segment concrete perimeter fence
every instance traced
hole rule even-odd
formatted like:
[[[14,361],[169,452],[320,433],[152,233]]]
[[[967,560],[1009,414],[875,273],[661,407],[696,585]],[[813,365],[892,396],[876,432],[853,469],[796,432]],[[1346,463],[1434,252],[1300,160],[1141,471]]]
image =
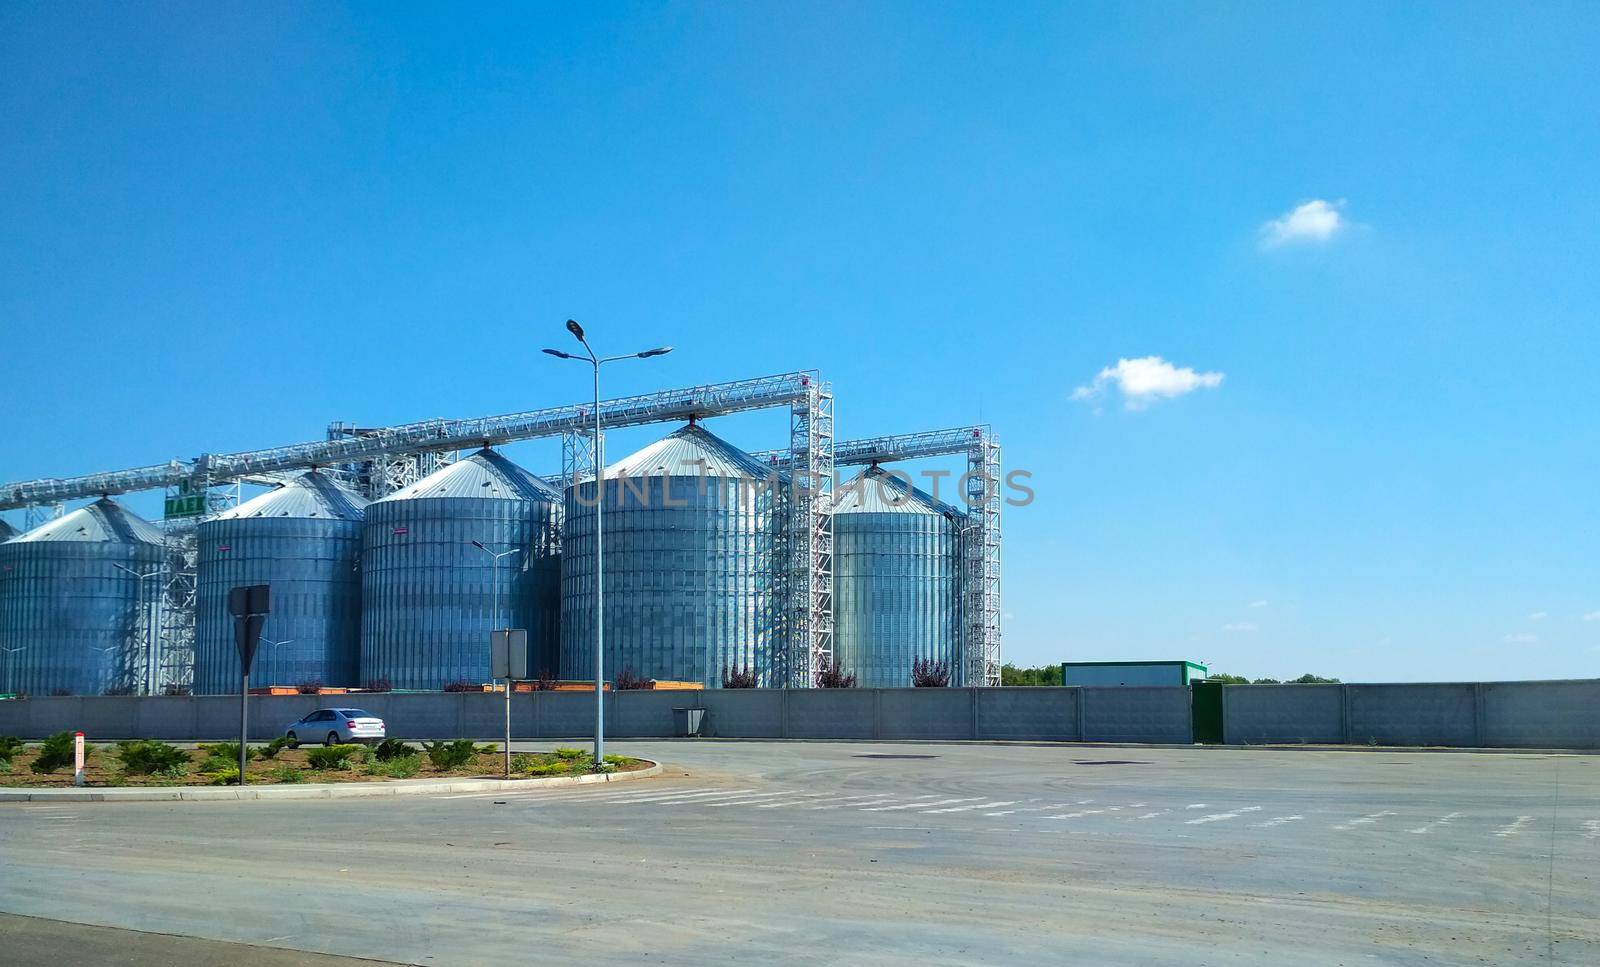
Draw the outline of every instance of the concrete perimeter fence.
[[[614,739],[673,737],[675,707],[705,708],[704,734],[717,737],[787,739],[1071,741],[1189,744],[1194,736],[1191,691],[1183,687],[1016,687],[983,689],[910,689],[627,691],[606,695],[607,732]],[[1226,686],[1223,690],[1223,735],[1227,744],[1332,743],[1498,747],[1600,748],[1600,680],[1446,684]],[[173,740],[225,738],[238,733],[238,696],[189,697],[53,697],[0,701],[0,734],[35,739],[63,730],[82,730],[94,742],[140,737]],[[251,737],[270,739],[308,712],[321,707],[360,707],[385,719],[390,735],[406,739],[489,738],[504,733],[503,693],[366,693],[347,695],[250,697]],[[593,733],[593,694],[580,692],[514,693],[512,734],[520,739],[579,738]]]

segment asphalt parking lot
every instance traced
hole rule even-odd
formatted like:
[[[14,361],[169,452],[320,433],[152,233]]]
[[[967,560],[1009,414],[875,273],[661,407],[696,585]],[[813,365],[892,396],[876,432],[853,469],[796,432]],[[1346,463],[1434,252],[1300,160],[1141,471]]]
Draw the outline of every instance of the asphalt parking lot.
[[[593,961],[660,963],[1170,963],[1467,964],[1600,962],[1600,757],[1402,752],[763,742],[616,742],[611,751],[652,757],[674,767],[658,780],[532,792],[293,802],[0,804],[0,912],[299,951],[418,964]],[[63,963],[37,921],[0,923],[11,963]],[[127,964],[172,962],[148,945],[173,941],[121,934]],[[228,946],[237,963],[268,962],[272,952]]]

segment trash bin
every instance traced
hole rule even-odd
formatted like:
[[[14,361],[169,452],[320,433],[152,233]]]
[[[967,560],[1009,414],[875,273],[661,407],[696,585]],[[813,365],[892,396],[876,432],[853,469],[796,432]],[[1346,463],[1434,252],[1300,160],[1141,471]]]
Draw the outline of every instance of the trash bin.
[[[701,733],[702,726],[705,709],[698,707],[679,707],[673,709],[677,735],[681,737],[698,737]]]

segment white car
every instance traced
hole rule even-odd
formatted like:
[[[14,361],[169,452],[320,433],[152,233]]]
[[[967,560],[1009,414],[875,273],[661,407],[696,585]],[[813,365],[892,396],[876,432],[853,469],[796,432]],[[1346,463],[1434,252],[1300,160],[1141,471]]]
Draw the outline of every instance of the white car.
[[[365,710],[349,708],[324,708],[312,712],[300,720],[288,726],[284,733],[291,747],[319,742],[325,745],[382,741],[386,736],[385,722]]]

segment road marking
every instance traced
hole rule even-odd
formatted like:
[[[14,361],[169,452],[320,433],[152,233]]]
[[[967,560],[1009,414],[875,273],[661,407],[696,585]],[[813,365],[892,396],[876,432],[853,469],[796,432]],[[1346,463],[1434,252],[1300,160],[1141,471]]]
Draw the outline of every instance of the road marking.
[[[1186,809],[1196,809],[1207,808],[1208,804],[1204,803],[1193,803],[1195,804],[1190,804],[1184,807]]]
[[[1588,820],[1583,823],[1585,832],[1581,834],[1583,838],[1592,840],[1596,839],[1600,839],[1600,820]]]
[[[1253,828],[1269,828],[1304,819],[1303,815],[1278,816],[1261,823],[1251,824]]]
[[[983,802],[971,805],[926,810],[922,810],[923,813],[953,813],[1002,806],[1016,805],[1019,801],[993,801],[989,802]]]
[[[985,813],[984,816],[1003,816],[1021,812],[1040,812],[1066,808],[1073,805],[1083,805],[1094,800],[1081,800],[1083,801],[1056,803],[1040,806],[1029,807]]]
[[[1385,817],[1396,815],[1395,812],[1386,810],[1354,819],[1344,824],[1335,825],[1332,829],[1340,831],[1347,831],[1361,825],[1372,824]]]
[[[893,797],[881,797],[862,802],[851,803],[848,807],[860,809],[864,807],[903,802],[909,801],[902,797],[897,796]],[[809,807],[814,810],[828,810],[841,808],[847,804],[839,803],[838,804],[815,806]],[[910,802],[935,798],[935,795],[923,795],[910,798]]]
[[[1497,830],[1494,835],[1497,837],[1506,837],[1518,835],[1527,824],[1533,821],[1534,816],[1518,816],[1515,821],[1504,826]]]
[[[1144,820],[1153,818],[1170,813],[1171,809],[1163,809],[1145,813],[1134,818],[1140,820]]]
[[[815,802],[829,802],[838,801],[844,803],[874,798],[870,795],[828,796],[818,793],[816,794],[805,794],[812,798],[806,799],[796,799],[758,805],[752,808],[779,808],[794,805],[810,805]]]
[[[1263,807],[1257,806],[1240,807],[1232,811],[1214,814],[1210,814],[1187,821],[1185,824],[1190,825],[1202,824],[1233,819],[1250,812],[1260,811]]]
[[[892,811],[917,808],[924,806],[937,806],[963,802],[971,802],[979,800],[984,797],[960,797],[920,803],[908,803],[900,805],[876,807],[862,810],[870,812],[885,811]]]
[[[723,792],[674,793],[623,800],[613,803],[617,805],[648,804],[667,804],[689,802],[702,802],[710,799],[742,796],[755,792],[754,787]]]
[[[1047,819],[1073,819],[1091,815],[1102,814],[1108,810],[1103,809],[1087,809],[1069,813],[1046,816]]]
[[[706,803],[708,808],[735,806],[766,801],[776,798],[792,796],[792,791],[784,791],[753,795],[738,799]]]
[[[625,792],[610,792],[570,798],[578,799],[588,802],[609,802],[630,799],[668,795],[685,795],[693,793],[721,791],[722,787],[692,787],[694,788],[669,790],[658,788],[651,788],[632,790]]]
[[[1438,819],[1408,831],[1413,834],[1427,834],[1432,832],[1436,828],[1450,824],[1456,818],[1458,818],[1464,814],[1458,812],[1452,812]]]

